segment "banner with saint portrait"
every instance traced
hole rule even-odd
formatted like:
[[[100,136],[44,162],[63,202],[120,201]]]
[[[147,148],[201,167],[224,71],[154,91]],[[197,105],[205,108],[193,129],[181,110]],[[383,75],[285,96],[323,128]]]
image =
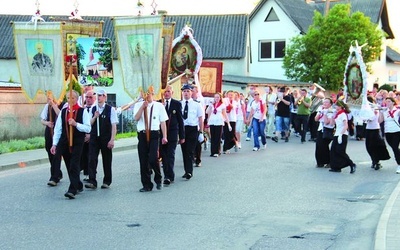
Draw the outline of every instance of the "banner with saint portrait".
[[[13,25],[14,40],[17,63],[19,70],[22,88],[29,100],[33,102],[37,94],[41,91],[46,92],[51,91],[56,100],[62,98],[63,90],[64,64],[62,51],[61,22],[42,22],[32,25],[25,22],[14,22]]]
[[[133,99],[139,96],[140,91],[147,91],[151,85],[156,95],[160,93],[161,87],[161,77],[163,53],[162,33],[163,29],[163,16],[140,16],[136,17],[122,17],[114,18],[114,26],[119,54],[120,64],[121,62],[122,77],[125,90]]]
[[[175,23],[173,22],[171,23],[163,23],[163,36],[162,34],[163,42],[163,52],[162,69],[161,78],[162,86],[162,90],[163,88],[164,90],[167,85],[169,76],[170,67],[170,63],[172,51],[172,43],[174,39],[174,35]]]

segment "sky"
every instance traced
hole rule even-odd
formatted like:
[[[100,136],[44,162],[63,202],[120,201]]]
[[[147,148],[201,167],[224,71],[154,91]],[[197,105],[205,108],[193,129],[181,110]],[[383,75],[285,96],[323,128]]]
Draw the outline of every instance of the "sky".
[[[11,0],[1,6],[0,14],[34,14],[36,11],[36,3],[39,2],[39,8],[42,15],[69,15],[75,8],[75,3],[78,3],[78,13],[82,16],[114,16],[137,15],[138,11],[137,6],[137,0],[50,0]],[[257,0],[155,0],[158,10],[166,10],[169,15],[196,14],[237,14],[250,13],[256,4]],[[152,11],[151,5],[154,0],[141,0],[145,7],[143,14],[150,14]]]
[[[82,16],[118,16],[137,15],[138,11],[137,4],[137,0],[11,0],[1,6],[0,14],[18,14],[33,15],[36,11],[36,4],[38,1],[40,11],[42,15],[64,15],[68,16],[75,8],[75,3],[78,3],[78,14]],[[155,0],[158,10],[166,10],[169,15],[200,14],[239,14],[250,13],[254,8],[259,0]],[[386,0],[388,7],[390,18],[390,25],[397,38],[393,43],[394,47],[400,51],[400,16],[397,11],[400,7],[400,0]],[[147,15],[152,12],[151,4],[154,0],[141,0],[145,7],[142,13]]]

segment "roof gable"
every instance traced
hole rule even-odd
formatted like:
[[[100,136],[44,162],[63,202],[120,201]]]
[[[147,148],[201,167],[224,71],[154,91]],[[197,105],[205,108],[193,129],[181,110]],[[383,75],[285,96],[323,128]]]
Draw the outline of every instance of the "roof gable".
[[[194,36],[202,49],[204,59],[237,59],[244,58],[246,54],[246,45],[248,30],[248,15],[244,14],[236,15],[219,15],[169,16],[165,16],[165,22],[175,22],[175,37],[178,37],[183,27],[189,22],[194,32]],[[13,35],[11,22],[28,22],[32,17],[28,15],[0,15],[0,37],[2,37],[2,43],[0,43],[0,58],[5,59],[16,59],[15,55]],[[117,58],[117,49],[113,24],[112,17],[106,16],[88,16],[83,18],[89,21],[104,21],[103,28],[103,37],[107,37],[111,39],[113,47],[114,58]],[[68,20],[68,16],[54,16],[54,18]],[[50,16],[41,16],[47,21],[51,21]]]
[[[267,1],[275,1],[276,3],[286,14],[299,29],[303,34],[307,33],[309,27],[312,23],[313,15],[314,17],[314,10],[324,14],[325,6],[325,2],[320,2],[316,3],[312,2],[308,4],[303,0],[261,0],[249,16],[250,22]],[[331,2],[330,8],[336,4],[345,4],[350,1],[352,7],[351,11],[353,12],[360,11],[370,18],[373,23],[378,23],[381,19],[382,23],[382,29],[388,34],[388,38],[392,39],[394,36],[390,27],[388,14],[386,0],[339,0],[336,2]]]

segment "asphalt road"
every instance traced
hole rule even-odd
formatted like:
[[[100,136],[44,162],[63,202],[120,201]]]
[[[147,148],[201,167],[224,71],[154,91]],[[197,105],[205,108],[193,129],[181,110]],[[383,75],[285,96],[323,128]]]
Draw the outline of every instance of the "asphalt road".
[[[315,143],[300,144],[300,139],[293,137],[289,143],[268,141],[268,149],[252,153],[252,142],[243,142],[243,147],[239,152],[217,158],[209,157],[209,153],[204,151],[202,167],[196,168],[192,179],[188,181],[181,178],[183,171],[181,152],[177,147],[176,172],[177,177],[174,184],[159,191],[144,193],[137,191],[141,188],[139,172],[137,150],[129,150],[115,153],[113,164],[113,182],[110,189],[85,190],[74,200],[67,200],[63,195],[68,186],[68,180],[64,178],[58,187],[47,187],[49,172],[47,164],[21,169],[14,169],[0,172],[0,249],[236,249],[373,249],[374,236],[379,217],[390,194],[399,181],[399,175],[395,174],[396,165],[393,158],[383,163],[384,168],[379,171],[372,170],[363,142],[349,141],[348,153],[358,166],[356,174],[349,174],[349,168],[340,173],[332,173],[325,169],[315,169],[314,152]],[[103,175],[100,164],[99,173],[99,183]]]

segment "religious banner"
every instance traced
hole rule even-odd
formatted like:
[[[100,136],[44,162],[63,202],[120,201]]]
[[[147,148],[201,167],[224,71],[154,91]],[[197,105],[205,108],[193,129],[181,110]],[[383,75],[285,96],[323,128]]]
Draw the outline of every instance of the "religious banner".
[[[47,92],[51,92],[55,99],[61,99],[63,94],[64,64],[62,50],[63,44],[61,35],[61,23],[57,22],[39,22],[34,25],[24,22],[14,22],[13,25],[14,40],[17,63],[19,70],[22,88],[29,100],[33,102],[39,91]]]
[[[112,53],[112,44],[110,38],[100,38],[94,37],[86,38],[80,37],[82,38],[77,38],[76,50],[78,62],[77,61],[78,75],[78,80],[80,84],[85,85],[108,87],[113,85],[113,76]]]
[[[161,77],[163,53],[162,37],[163,23],[163,16],[157,16],[120,17],[114,19],[114,26],[118,48],[121,66],[123,83],[125,90],[132,98],[136,98],[143,91],[147,91],[152,86],[156,95],[160,94],[161,86]]]
[[[189,77],[193,76],[195,84],[198,88],[198,95],[202,96],[200,83],[198,75],[202,63],[203,57],[201,48],[193,36],[193,31],[190,27],[186,25],[182,30],[179,36],[174,39],[172,46],[172,51],[171,68],[174,73],[174,75],[178,75],[184,73]]]
[[[161,78],[162,86],[162,90],[163,88],[164,90],[167,85],[169,76],[170,67],[170,63],[172,50],[172,43],[174,39],[174,31],[175,23],[163,23],[163,32],[162,36],[163,40],[163,52],[162,69]]]
[[[367,71],[366,66],[363,60],[362,53],[362,49],[366,44],[359,46],[357,41],[355,41],[355,45],[351,44],[349,51],[349,56],[347,61],[344,75],[344,79],[343,83],[345,87],[344,88],[345,99],[346,103],[352,107],[352,112],[354,117],[360,120],[366,120],[370,119],[375,115],[367,99]]]
[[[56,20],[58,21],[62,21],[62,36],[64,59],[65,61],[67,58],[67,56],[77,56],[77,51],[76,46],[78,37],[79,38],[98,37],[102,37],[103,22],[87,21],[70,19],[72,20]],[[77,81],[78,77],[78,62],[77,60],[70,65],[65,62],[65,81],[68,82],[70,78],[69,74],[70,70],[69,67],[72,66],[72,72],[73,76],[71,76],[73,80]]]

